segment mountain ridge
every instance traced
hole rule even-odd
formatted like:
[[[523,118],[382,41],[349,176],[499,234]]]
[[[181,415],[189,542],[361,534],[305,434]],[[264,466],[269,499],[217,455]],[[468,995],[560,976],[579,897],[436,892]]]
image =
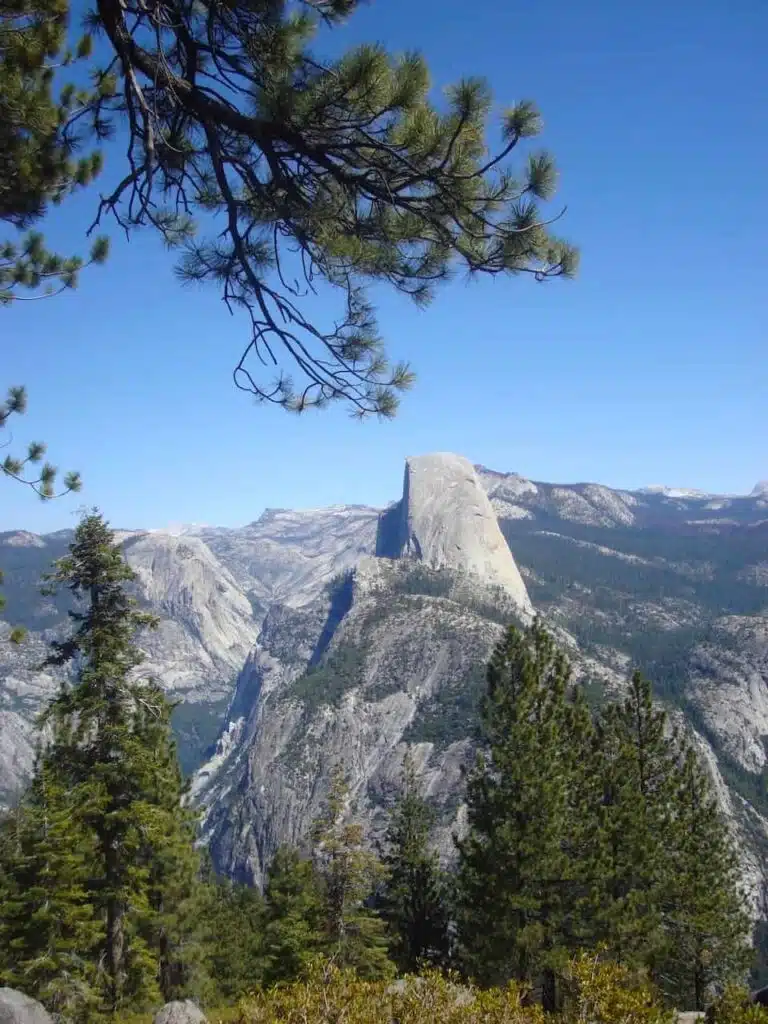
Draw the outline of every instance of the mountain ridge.
[[[452,829],[461,828],[460,769],[473,750],[471,734],[484,661],[506,622],[539,612],[568,652],[593,698],[620,692],[630,666],[637,664],[650,676],[660,697],[686,723],[715,770],[736,826],[748,835],[750,889],[758,891],[767,836],[759,789],[766,764],[763,730],[768,730],[768,501],[763,495],[686,497],[660,492],[616,490],[595,483],[551,484],[489,469],[445,453],[424,457],[437,475],[409,514],[402,515],[406,492],[384,508],[356,504],[301,510],[270,509],[244,527],[181,526],[171,530],[120,531],[128,561],[138,571],[137,597],[162,616],[160,633],[145,642],[148,669],[182,702],[174,720],[184,764],[205,814],[205,834],[220,865],[236,876],[258,881],[277,838],[299,839],[323,795],[323,781],[333,757],[351,757],[353,805],[374,837],[406,749],[411,749],[442,821],[435,841],[447,852]],[[32,755],[31,719],[57,680],[33,671],[34,660],[65,622],[65,602],[39,598],[34,581],[65,550],[71,531],[42,535],[13,530],[0,535],[0,552],[11,616],[32,630],[26,653],[0,649],[0,798],[28,772]],[[499,587],[489,552],[500,536],[522,589]],[[490,548],[464,529],[476,510],[494,540]],[[388,518],[399,530],[393,550],[382,552],[382,529]]]

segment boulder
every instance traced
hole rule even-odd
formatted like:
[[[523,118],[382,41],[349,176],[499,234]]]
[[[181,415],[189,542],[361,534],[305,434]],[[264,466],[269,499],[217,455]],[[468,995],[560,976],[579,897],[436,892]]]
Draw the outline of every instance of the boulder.
[[[3,987],[0,991],[0,1024],[53,1024],[52,1018],[41,1003],[19,991],[11,988]]]
[[[191,999],[181,1001],[171,1001],[156,1013],[153,1020],[153,1024],[207,1024],[206,1018],[198,1006]]]

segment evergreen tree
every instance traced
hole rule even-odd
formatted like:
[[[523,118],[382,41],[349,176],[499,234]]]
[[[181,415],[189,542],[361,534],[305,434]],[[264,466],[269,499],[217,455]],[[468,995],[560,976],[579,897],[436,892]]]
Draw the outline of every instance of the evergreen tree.
[[[674,731],[670,729],[664,711],[653,706],[651,684],[635,671],[630,682],[629,694],[623,702],[609,704],[602,710],[597,723],[598,750],[595,764],[602,790],[599,806],[599,842],[602,866],[593,897],[596,907],[596,938],[607,945],[612,954],[624,962],[654,965],[663,944],[662,896],[670,880],[668,852],[671,844],[679,745]]]
[[[266,912],[263,940],[265,963],[264,980],[266,984],[297,979],[305,970],[313,958],[319,955],[325,948],[325,910],[320,880],[311,861],[301,856],[298,850],[284,845],[278,849],[271,863],[265,892]]]
[[[45,295],[74,286],[84,261],[78,257],[61,257],[47,250],[41,234],[27,230],[44,215],[50,202],[56,204],[73,191],[90,183],[102,167],[99,153],[77,158],[76,153],[84,138],[73,128],[80,114],[97,100],[100,89],[86,90],[68,84],[55,94],[55,71],[90,57],[91,37],[85,34],[71,51],[66,49],[69,8],[67,0],[0,0],[0,223],[7,224],[13,233],[6,242],[0,239],[0,305],[16,300]],[[93,246],[89,262],[102,262],[107,256],[107,241],[101,237]],[[91,123],[97,137],[103,136],[105,126]],[[99,87],[109,93],[113,79]]]
[[[672,1005],[698,1010],[704,1010],[713,986],[722,991],[729,983],[744,984],[751,960],[748,942],[750,923],[741,882],[738,860],[728,828],[711,790],[708,778],[693,749],[688,747],[684,752],[676,777],[675,815],[670,846],[668,850],[669,864],[662,905],[665,939],[664,952],[655,971],[655,980]]]
[[[571,956],[596,948],[598,924],[599,902],[595,899],[605,872],[604,855],[598,810],[602,796],[598,746],[592,712],[580,687],[574,687],[569,691],[562,733],[561,757],[569,780],[566,803],[566,826],[563,837],[563,848],[567,858],[568,870],[562,889],[562,908],[561,943]]]
[[[563,755],[563,731],[567,720],[566,691],[570,670],[566,657],[558,651],[549,635],[538,621],[524,634],[512,626],[494,652],[488,668],[488,690],[480,713],[487,752],[480,755],[467,783],[468,833],[459,843],[458,899],[459,936],[464,962],[470,974],[483,984],[503,984],[509,979],[541,986],[545,1009],[555,1009],[555,969],[563,960],[563,938],[570,878],[566,839],[568,833],[569,759]]]
[[[180,805],[182,787],[170,736],[169,709],[159,688],[133,681],[133,671],[142,660],[134,641],[136,631],[151,624],[151,617],[136,610],[125,589],[134,578],[102,517],[94,512],[81,521],[67,557],[59,561],[48,582],[54,587],[65,585],[86,607],[70,613],[77,627],[69,638],[55,642],[49,664],[75,663],[76,675],[73,684],[65,683],[42,717],[52,737],[40,757],[32,789],[36,796],[28,823],[25,804],[20,810],[23,828],[35,828],[38,817],[47,822],[55,810],[54,795],[66,794],[68,812],[55,839],[74,851],[85,850],[79,887],[85,889],[92,923],[101,940],[81,952],[83,959],[99,967],[99,1004],[110,1013],[127,1006],[141,1007],[184,988],[189,928],[183,912],[197,872],[192,846],[191,821]],[[14,864],[7,874],[16,881],[20,903],[15,922],[0,910],[7,940],[18,949],[19,958],[37,962],[50,944],[43,931],[19,933],[25,905],[30,915],[34,909],[34,888],[21,884]],[[65,892],[77,887],[64,871],[74,872],[75,861],[61,850],[58,859],[49,859],[62,876],[51,874],[50,885]],[[44,988],[30,994],[45,997]]]
[[[528,274],[539,280],[575,273],[577,258],[573,248],[556,237],[542,204],[555,194],[557,173],[547,152],[531,152],[514,168],[516,150],[541,131],[541,119],[532,102],[520,102],[504,112],[493,149],[486,144],[492,99],[484,80],[468,77],[451,88],[441,109],[431,103],[429,69],[417,53],[395,58],[380,45],[364,45],[333,59],[323,59],[312,42],[319,26],[338,27],[358,6],[357,0],[325,0],[296,7],[282,0],[192,4],[166,0],[159,36],[141,3],[98,0],[89,18],[89,31],[101,33],[100,62],[90,59],[91,96],[53,99],[45,59],[62,45],[58,34],[39,43],[40,57],[28,82],[19,82],[14,63],[0,81],[11,127],[8,152],[15,155],[23,131],[39,122],[42,140],[13,161],[33,165],[10,195],[48,195],[55,185],[47,165],[69,159],[68,140],[94,131],[98,140],[118,123],[129,137],[125,165],[114,173],[118,186],[100,201],[95,220],[112,213],[124,229],[149,224],[169,245],[183,250],[178,270],[181,281],[211,281],[221,288],[226,301],[247,311],[247,344],[235,372],[239,387],[294,410],[344,399],[359,414],[393,415],[399,393],[412,382],[408,367],[389,365],[364,287],[384,283],[423,305],[457,267],[479,274]],[[64,0],[4,0],[10,18],[16,7],[58,25],[67,10]],[[339,313],[320,323],[303,291],[302,278],[310,295],[321,282],[339,298]],[[197,237],[193,216],[220,221],[209,240]],[[258,379],[260,365],[277,367],[277,379]],[[287,370],[300,376],[292,385]]]
[[[38,763],[33,782],[19,806],[0,824],[0,984],[32,992],[55,1013],[75,1019],[96,1015],[99,1010],[97,952],[104,942],[103,927],[92,911],[87,881],[95,853],[92,837],[72,828],[77,809],[73,794],[63,786],[60,777],[43,762]]]
[[[205,881],[202,892],[203,897],[199,910],[203,933],[202,939],[207,977],[210,982],[208,1001],[233,1003],[260,984],[264,977],[264,932],[266,915],[264,901],[258,889],[220,878]]]
[[[392,974],[392,964],[387,955],[387,941],[384,922],[368,905],[382,876],[382,868],[376,857],[363,846],[363,833],[361,825],[344,821],[348,791],[342,770],[337,768],[332,774],[330,789],[323,814],[315,822],[312,830],[313,856],[322,885],[323,907],[323,928],[325,948],[339,966],[353,969],[361,978],[374,980]]]
[[[386,836],[387,849],[382,860],[388,872],[380,907],[392,937],[390,954],[401,972],[416,973],[421,967],[446,965],[449,957],[449,914],[447,877],[440,867],[438,855],[429,848],[429,835],[435,817],[420,793],[412,759],[407,754],[403,768],[402,789],[392,813]]]
[[[146,840],[142,856],[147,868],[148,898],[151,913],[147,920],[146,940],[158,957],[158,981],[163,1000],[167,1001],[203,992],[206,984],[201,941],[200,902],[200,856],[195,848],[196,814],[183,806],[189,786],[183,778],[171,729],[171,715],[173,708],[157,685],[145,684],[135,695],[133,739],[136,748],[149,756],[149,771],[143,787],[143,795],[137,810],[143,817]]]

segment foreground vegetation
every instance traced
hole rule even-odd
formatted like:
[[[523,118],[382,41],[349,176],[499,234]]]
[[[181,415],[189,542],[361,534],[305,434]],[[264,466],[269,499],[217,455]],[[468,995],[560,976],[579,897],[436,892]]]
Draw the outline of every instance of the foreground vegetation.
[[[513,983],[502,988],[480,989],[462,981],[457,975],[446,976],[434,971],[404,979],[399,983],[361,981],[353,972],[343,971],[331,963],[316,962],[301,980],[269,989],[257,989],[234,1005],[207,1012],[211,1024],[371,1024],[435,1024],[582,1024],[674,1024],[675,1012],[665,1008],[648,982],[615,963],[585,954],[571,961],[562,973],[566,998],[557,1013],[547,1013],[530,1000],[528,991]],[[766,1008],[748,1003],[745,990],[730,986],[712,1008],[712,1019],[720,1024],[764,1024],[768,1017]],[[152,1024],[150,1015],[122,1019],[121,1024]]]
[[[625,699],[593,711],[571,679],[568,661],[539,621],[525,632],[509,628],[491,658],[482,706],[479,754],[466,779],[467,824],[449,868],[430,847],[432,815],[408,758],[384,843],[374,852],[350,815],[343,764],[332,768],[325,805],[303,847],[276,850],[264,893],[220,879],[195,846],[195,819],[188,808],[170,726],[171,706],[156,683],[139,679],[138,633],[154,626],[153,618],[137,610],[127,591],[134,577],[106,523],[96,511],[83,517],[67,556],[56,563],[45,589],[68,588],[76,602],[71,636],[53,643],[48,663],[72,669],[40,719],[46,735],[28,791],[0,826],[0,982],[35,996],[64,1020],[88,1022],[149,1011],[166,1000],[189,995],[211,1006],[240,1004],[242,1020],[378,1018],[393,999],[402,999],[397,1019],[419,1020],[428,1009],[447,1019],[540,1019],[543,1013],[581,1013],[578,992],[591,991],[588,1020],[663,1020],[663,1007],[701,1008],[731,984],[744,982],[750,964],[749,923],[733,843],[694,750],[653,703],[650,684],[635,672]],[[394,976],[426,972],[417,995],[386,993]],[[455,981],[478,986],[474,1001],[455,1000]]]

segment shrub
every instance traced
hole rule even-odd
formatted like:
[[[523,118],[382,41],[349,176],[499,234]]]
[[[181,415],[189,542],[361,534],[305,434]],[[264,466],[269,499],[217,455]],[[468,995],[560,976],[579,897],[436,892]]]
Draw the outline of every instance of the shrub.
[[[569,1022],[584,1024],[672,1024],[675,1019],[674,1011],[663,1009],[656,992],[642,977],[632,973],[628,968],[603,960],[597,955],[584,953],[571,961],[566,972],[566,1002],[564,1017]]]

